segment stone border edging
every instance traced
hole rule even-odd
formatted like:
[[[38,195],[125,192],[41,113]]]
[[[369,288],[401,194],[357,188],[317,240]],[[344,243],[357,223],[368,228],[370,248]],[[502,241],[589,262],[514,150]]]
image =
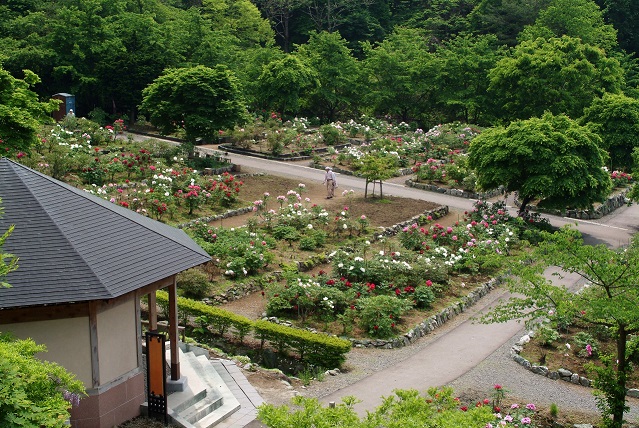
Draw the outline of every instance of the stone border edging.
[[[510,354],[513,360],[526,369],[534,373],[548,378],[552,380],[562,380],[570,383],[587,387],[592,387],[592,380],[563,368],[553,371],[549,370],[547,366],[534,365],[520,355],[524,345],[529,342],[532,337],[534,337],[534,332],[530,332],[522,337],[510,348]],[[630,397],[639,398],[639,389],[628,389],[625,394]]]
[[[429,317],[425,320],[404,334],[393,339],[384,340],[380,339],[373,339],[359,340],[351,338],[349,339],[355,348],[371,348],[392,349],[399,348],[410,345],[420,338],[426,335],[456,316],[464,312],[501,283],[501,278],[494,278],[477,287],[457,302],[452,304],[438,313]]]
[[[617,194],[611,196],[599,206],[592,210],[565,209],[563,210],[538,208],[540,207],[529,205],[530,211],[555,215],[578,219],[587,220],[601,219],[604,216],[627,204],[626,195],[631,189],[627,188]],[[519,207],[521,204],[517,194],[514,199],[515,205]]]
[[[440,187],[439,186],[425,183],[418,183],[408,178],[405,183],[407,186],[423,190],[446,194],[452,196],[460,197],[468,199],[488,199],[503,194],[502,189],[497,189],[490,191],[481,193],[468,191],[460,189],[452,189]]]

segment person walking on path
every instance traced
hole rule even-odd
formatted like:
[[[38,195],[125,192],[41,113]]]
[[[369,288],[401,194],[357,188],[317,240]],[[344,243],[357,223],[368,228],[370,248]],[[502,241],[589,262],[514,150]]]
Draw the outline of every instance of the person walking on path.
[[[324,183],[327,187],[327,195],[326,199],[330,199],[334,197],[334,191],[337,186],[336,178],[336,174],[332,170],[331,166],[327,166],[325,169]]]

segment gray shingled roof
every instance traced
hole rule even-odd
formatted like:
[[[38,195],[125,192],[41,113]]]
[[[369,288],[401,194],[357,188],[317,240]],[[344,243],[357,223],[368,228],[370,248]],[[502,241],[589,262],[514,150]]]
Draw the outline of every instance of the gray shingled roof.
[[[0,158],[0,196],[4,213],[0,220],[0,231],[4,232],[13,223],[16,229],[4,244],[4,252],[19,256],[19,268],[4,279],[13,287],[0,290],[0,308],[19,307],[114,298],[210,260],[210,256],[181,230],[165,225],[66,184],[5,158]]]

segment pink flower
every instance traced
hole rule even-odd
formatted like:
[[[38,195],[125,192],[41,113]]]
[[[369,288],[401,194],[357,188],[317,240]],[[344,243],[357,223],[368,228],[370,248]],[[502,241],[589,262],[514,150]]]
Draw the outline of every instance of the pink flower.
[[[536,410],[536,408],[535,404],[531,403],[530,403],[526,405],[526,409],[534,411]]]

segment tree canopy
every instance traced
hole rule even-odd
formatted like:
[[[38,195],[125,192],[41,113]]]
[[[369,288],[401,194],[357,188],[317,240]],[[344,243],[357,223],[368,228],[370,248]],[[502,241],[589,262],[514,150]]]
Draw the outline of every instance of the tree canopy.
[[[142,112],[148,112],[151,123],[167,134],[183,128],[186,141],[194,144],[198,138],[210,141],[216,138],[220,130],[233,127],[246,120],[246,110],[237,80],[231,71],[226,66],[218,65],[213,69],[203,66],[198,66],[189,68],[171,69],[157,79],[143,91],[143,100],[140,107]]]
[[[539,206],[563,209],[567,207],[584,208],[589,207],[595,202],[602,201],[608,194],[611,188],[611,181],[609,175],[603,168],[606,158],[606,152],[600,148],[601,140],[596,134],[564,115],[555,116],[546,112],[541,118],[535,118],[513,122],[507,127],[496,127],[485,130],[471,141],[469,148],[469,165],[476,171],[478,187],[485,189],[493,189],[503,186],[507,192],[517,191],[521,200],[520,213],[525,212],[527,206],[532,200],[539,199]]]
[[[603,326],[616,341],[616,354],[601,358],[607,365],[596,370],[597,374],[594,385],[600,392],[598,404],[603,416],[603,426],[621,428],[625,406],[626,383],[631,364],[639,362],[639,341],[631,336],[639,331],[639,313],[636,309],[639,304],[639,238],[635,235],[630,246],[622,249],[611,249],[602,244],[595,246],[585,245],[578,231],[571,229],[564,229],[558,233],[546,235],[545,240],[522,257],[525,261],[520,260],[510,265],[509,289],[515,296],[499,305],[483,318],[483,322],[502,322],[512,319],[522,319],[531,322],[563,322],[577,320],[589,326]],[[585,280],[585,286],[580,290],[571,290],[565,285],[556,285],[543,275],[547,267],[558,267],[560,277],[569,273],[575,273]]]
[[[50,119],[49,115],[57,108],[57,101],[51,100],[44,102],[40,102],[36,93],[31,89],[39,80],[38,76],[28,70],[24,71],[24,79],[18,79],[14,77],[0,65],[0,155],[14,155],[20,152],[28,152],[31,146],[38,142],[38,135],[44,122]]]
[[[578,39],[566,36],[560,38],[538,39],[531,41],[524,41],[514,49],[512,55],[501,59],[489,73],[490,84],[489,92],[499,107],[496,116],[506,123],[511,120],[539,117],[547,110],[555,114],[565,114],[574,118],[582,116],[584,108],[590,105],[594,98],[606,92],[619,92],[623,77],[623,72],[617,60],[613,58],[608,58],[601,49],[585,44]]]
[[[580,119],[580,123],[588,126],[602,138],[602,147],[609,152],[611,169],[632,170],[635,166],[630,155],[639,144],[637,137],[639,133],[639,100],[620,94],[612,94],[606,93],[600,98],[596,98],[590,107],[586,108],[584,116]]]

